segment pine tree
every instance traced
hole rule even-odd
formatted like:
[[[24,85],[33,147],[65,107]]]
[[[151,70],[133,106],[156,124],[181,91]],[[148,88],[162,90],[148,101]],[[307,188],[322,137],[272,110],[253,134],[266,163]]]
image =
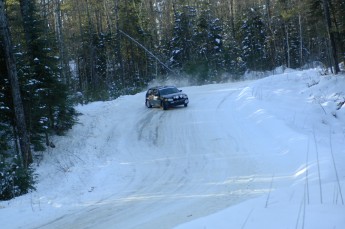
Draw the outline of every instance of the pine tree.
[[[335,74],[339,73],[340,72],[338,58],[338,49],[336,44],[336,40],[335,33],[333,28],[334,26],[331,18],[331,14],[330,7],[331,1],[329,0],[322,0],[323,5],[323,9],[327,31],[329,37],[330,47],[330,58],[333,65],[334,70]]]
[[[335,28],[340,28],[336,22],[338,19],[342,22],[342,16],[337,15],[337,11],[332,5],[333,1],[327,0],[308,0],[307,4],[309,8],[308,17],[310,24],[315,26],[310,28],[313,29],[314,38],[317,43],[312,44],[318,49],[321,47],[321,52],[316,53],[318,60],[322,61],[326,65],[330,67],[332,66],[336,74],[340,71],[338,63],[339,54],[337,49],[341,50],[344,48],[344,44],[339,33],[335,32],[338,30]],[[344,9],[344,4],[339,4],[339,9]]]
[[[5,7],[3,1],[0,1],[0,24],[2,25],[0,33],[1,37],[1,46],[4,51],[4,56],[6,64],[6,72],[8,76],[10,87],[12,99],[12,107],[14,112],[15,122],[15,127],[18,134],[21,156],[22,164],[25,169],[29,167],[30,163],[32,163],[32,156],[30,146],[30,141],[26,123],[25,116],[22,99],[18,79],[17,69],[16,62],[13,51],[12,40],[8,25],[7,18],[5,14]]]
[[[0,112],[0,144],[1,148],[0,155],[0,200],[6,200],[25,193],[33,189],[34,181],[34,176],[30,167],[30,163],[32,163],[32,159],[29,136],[26,126],[26,122],[18,80],[16,61],[14,57],[11,36],[8,25],[4,2],[0,0],[0,49],[2,54],[0,56]],[[17,140],[19,143],[20,157],[17,152]],[[11,124],[13,128],[13,132],[11,132],[10,128]],[[11,118],[11,110],[14,114]],[[14,142],[11,147],[10,142]]]
[[[266,49],[266,38],[268,33],[267,31],[268,29],[263,19],[264,18],[260,7],[256,8],[250,8],[243,14],[243,18],[238,22],[239,31],[237,40],[242,42],[241,47],[243,54],[242,58],[246,65],[248,69],[253,70],[258,70],[260,71],[269,69],[271,67],[266,63],[270,63],[270,57]]]
[[[193,40],[198,48],[197,52],[197,65],[201,66],[200,70],[204,70],[199,73],[201,82],[218,81],[224,66],[223,57],[224,59],[223,52],[222,42],[223,36],[222,37],[223,30],[221,21],[217,18],[214,17],[213,13],[210,9],[210,5],[205,3],[201,9],[201,13],[198,17],[198,21],[195,34]]]
[[[67,89],[63,82],[63,80],[59,74],[59,58],[57,55],[57,47],[51,33],[47,32],[38,12],[37,12],[35,3],[31,1],[21,0],[20,5],[23,21],[23,27],[25,35],[25,46],[22,50],[26,58],[22,60],[25,66],[20,67],[23,73],[21,82],[23,86],[25,106],[28,116],[29,129],[31,136],[31,140],[34,145],[34,150],[43,150],[47,146],[51,145],[49,138],[51,134],[64,132],[74,124],[75,112],[67,98]]]
[[[121,55],[123,66],[122,64],[124,75],[124,87],[127,93],[133,93],[145,85],[147,80],[144,76],[149,68],[150,64],[152,60],[143,48],[139,46],[136,42],[144,46],[149,47],[151,46],[151,38],[150,34],[145,26],[144,18],[139,17],[144,14],[140,12],[140,7],[142,4],[142,0],[137,0],[131,1],[128,0],[124,1],[119,1],[118,18],[119,22],[118,25],[118,29],[122,31],[120,40],[121,44]]]
[[[172,37],[170,41],[169,47],[170,53],[169,63],[171,67],[178,70],[178,71],[186,73],[192,76],[194,81],[199,81],[199,79],[205,78],[203,74],[207,74],[208,70],[208,66],[204,64],[197,58],[197,54],[199,50],[197,42],[194,39],[197,33],[196,29],[197,21],[197,9],[192,6],[186,6],[183,1],[174,4],[173,12],[174,14],[174,29]]]
[[[11,97],[11,92],[9,83],[7,75],[8,75],[7,70],[5,58],[5,53],[3,43],[1,38],[0,40],[0,121],[0,149],[1,149],[0,153],[0,157],[5,155],[5,152],[11,148],[9,143],[14,141],[13,135],[11,127],[13,124],[13,113],[10,107],[10,103],[12,102]]]
[[[345,65],[345,12],[345,1],[343,0],[332,0],[334,1],[330,1],[331,13],[333,17],[337,43],[339,47],[340,58],[340,62],[341,60]]]

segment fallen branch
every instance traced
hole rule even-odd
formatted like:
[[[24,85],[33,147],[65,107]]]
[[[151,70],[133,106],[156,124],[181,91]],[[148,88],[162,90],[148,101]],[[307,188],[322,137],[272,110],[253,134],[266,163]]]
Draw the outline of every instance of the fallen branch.
[[[168,70],[174,74],[179,75],[179,74],[170,68],[165,64],[155,55],[150,51],[143,45],[133,38],[126,33],[119,29],[118,30],[119,32],[136,44],[143,49],[150,55],[154,58],[163,66]]]

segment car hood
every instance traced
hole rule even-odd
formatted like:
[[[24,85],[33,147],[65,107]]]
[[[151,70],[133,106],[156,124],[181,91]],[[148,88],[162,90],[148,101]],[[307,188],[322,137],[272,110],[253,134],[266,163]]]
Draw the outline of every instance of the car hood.
[[[166,98],[171,98],[177,97],[181,98],[186,97],[188,96],[184,93],[176,93],[172,94],[164,95],[161,97]]]

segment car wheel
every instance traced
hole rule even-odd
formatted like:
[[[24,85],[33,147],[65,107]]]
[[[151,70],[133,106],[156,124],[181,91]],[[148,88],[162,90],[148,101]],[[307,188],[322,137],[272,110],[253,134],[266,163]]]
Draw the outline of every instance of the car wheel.
[[[147,108],[152,108],[152,106],[149,100],[146,100],[146,104]]]
[[[168,105],[164,102],[162,102],[162,104],[163,110],[167,110],[168,109]]]
[[[189,105],[186,103],[185,102],[184,107],[187,107]]]

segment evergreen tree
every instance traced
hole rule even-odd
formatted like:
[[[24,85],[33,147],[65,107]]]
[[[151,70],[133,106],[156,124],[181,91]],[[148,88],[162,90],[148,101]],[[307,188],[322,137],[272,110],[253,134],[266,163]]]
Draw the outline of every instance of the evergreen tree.
[[[322,0],[308,0],[307,3],[309,9],[308,16],[310,26],[312,30],[312,36],[314,36],[315,57],[313,58],[319,60],[329,67],[333,66],[335,73],[339,72],[338,59],[342,59],[342,55],[339,55],[339,50],[344,50],[344,40],[342,40],[341,35],[345,33],[338,29],[341,28],[345,28],[338,22],[343,22],[343,16],[339,16],[338,9],[344,9],[344,4],[339,4],[339,8],[336,9],[333,4],[338,1]]]
[[[193,39],[195,42],[198,49],[196,53],[197,53],[197,58],[196,65],[198,65],[201,71],[199,73],[201,82],[218,81],[222,71],[224,69],[222,40],[223,39],[222,32],[223,32],[221,23],[219,19],[214,17],[212,12],[207,3],[204,8],[198,17],[198,22],[196,32]]]
[[[0,149],[1,149],[0,153],[2,157],[6,151],[10,149],[9,142],[13,142],[13,138],[12,131],[11,127],[13,123],[12,112],[10,109],[11,97],[9,82],[7,78],[7,71],[5,59],[4,50],[2,39],[0,39],[0,121]]]
[[[334,19],[335,26],[334,24],[336,34],[336,38],[338,46],[339,46],[340,60],[341,61],[345,64],[345,12],[345,1],[343,0],[335,0],[330,2],[331,11]]]
[[[131,1],[128,0],[124,1],[119,1],[119,21],[118,28],[122,31],[120,40],[121,44],[121,52],[124,76],[124,85],[127,93],[134,93],[147,84],[148,79],[144,75],[150,74],[152,70],[153,60],[143,47],[151,49],[151,54],[153,50],[152,39],[153,39],[148,28],[146,28],[147,24],[145,14],[141,12],[139,7],[143,4],[141,0],[137,0]]]
[[[25,91],[24,98],[25,105],[28,116],[29,129],[31,134],[31,140],[34,145],[34,150],[42,150],[46,147],[50,145],[49,135],[56,133],[60,134],[73,126],[75,117],[75,112],[67,99],[67,89],[59,73],[59,58],[57,55],[57,48],[56,43],[50,32],[45,27],[36,8],[35,2],[29,1],[21,0],[20,4],[22,15],[26,44],[22,52],[26,54],[24,60],[25,66],[20,69],[23,71],[22,78],[23,91]]]
[[[194,60],[193,52],[195,49],[195,45],[193,39],[193,35],[195,31],[196,17],[196,11],[194,7],[181,5],[174,5],[174,14],[175,20],[174,33],[172,38],[170,42],[170,47],[171,53],[170,64],[173,68],[177,68],[183,71],[186,70],[187,73],[193,73],[195,65],[191,64]]]
[[[29,164],[32,163],[32,159],[29,136],[27,129],[25,117],[20,90],[18,80],[16,61],[14,57],[11,34],[9,30],[7,17],[5,13],[5,6],[3,1],[0,1],[0,24],[2,25],[0,28],[0,48],[2,55],[0,53],[0,64],[5,64],[0,66],[0,112],[1,110],[0,117],[3,118],[0,122],[0,144],[1,148],[0,155],[0,200],[6,200],[25,193],[34,188],[33,186],[34,182],[32,171]],[[8,115],[9,111],[13,112],[12,120]],[[11,124],[13,128],[12,134],[9,127]],[[20,155],[17,146],[17,140],[19,143]],[[12,148],[10,142],[14,142]]]
[[[27,193],[35,189],[34,185],[36,181],[36,176],[32,167],[24,168],[19,156],[15,155],[14,158],[7,150],[7,154],[2,152],[0,155],[0,200],[8,200],[13,198]]]
[[[24,111],[21,92],[20,91],[16,62],[14,55],[11,34],[9,29],[7,17],[5,13],[5,5],[1,0],[0,5],[0,23],[2,26],[0,30],[1,47],[3,51],[6,65],[6,71],[7,79],[9,82],[12,100],[11,107],[13,111],[15,133],[18,134],[18,138],[20,149],[22,165],[24,169],[28,168],[30,163],[32,163],[32,156],[30,146],[30,142],[29,135],[25,118],[26,117]]]
[[[266,38],[268,33],[267,31],[268,29],[263,19],[264,18],[260,8],[249,8],[243,15],[242,19],[238,23],[239,30],[238,37],[238,41],[242,41],[241,46],[242,51],[243,55],[242,56],[243,60],[246,64],[246,67],[251,70],[258,70],[260,71],[269,69],[271,67],[266,63],[270,63],[270,58],[269,53],[266,48]]]
[[[339,73],[340,71],[338,59],[338,49],[337,47],[335,34],[334,23],[335,17],[331,18],[331,1],[329,0],[322,0],[324,17],[325,17],[325,21],[328,35],[330,46],[330,53],[331,67],[333,64],[333,67],[335,74]],[[332,20],[333,18],[333,22]]]
[[[227,39],[225,36],[224,47],[224,54],[225,68],[226,72],[230,74],[232,77],[232,79],[237,79],[241,77],[244,73],[246,70],[246,64],[243,59],[242,56],[242,52],[241,48],[235,40],[236,39]]]

